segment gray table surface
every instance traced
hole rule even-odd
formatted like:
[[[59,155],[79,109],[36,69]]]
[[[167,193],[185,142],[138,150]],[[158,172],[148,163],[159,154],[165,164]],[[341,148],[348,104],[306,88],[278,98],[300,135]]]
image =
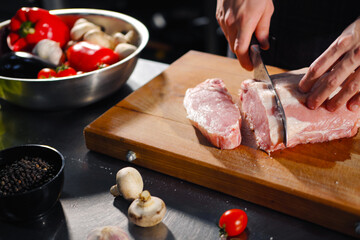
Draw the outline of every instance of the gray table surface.
[[[117,225],[123,228],[129,235],[131,239],[154,239],[158,240],[167,239],[207,239],[218,239],[218,229],[216,224],[221,214],[228,209],[237,208],[245,210],[248,216],[248,227],[237,239],[245,240],[264,239],[272,240],[281,239],[352,239],[352,238],[311,223],[209,189],[147,169],[136,166],[144,180],[144,187],[154,195],[163,199],[167,206],[167,212],[162,223],[152,228],[140,228],[128,222],[127,215],[127,209],[130,203],[119,197],[115,199],[109,192],[109,188],[115,183],[115,176],[118,170],[132,164],[90,151],[86,148],[83,133],[83,129],[99,116],[133,91],[141,86],[166,69],[168,65],[143,59],[139,59],[137,66],[127,83],[121,89],[111,96],[92,105],[77,109],[57,112],[34,111],[14,106],[0,100],[0,149],[22,144],[33,143],[49,145],[59,150],[65,157],[66,163],[64,188],[59,202],[48,215],[40,219],[23,223],[16,223],[0,222],[0,240],[19,239],[85,239],[90,231],[97,227],[108,225]]]

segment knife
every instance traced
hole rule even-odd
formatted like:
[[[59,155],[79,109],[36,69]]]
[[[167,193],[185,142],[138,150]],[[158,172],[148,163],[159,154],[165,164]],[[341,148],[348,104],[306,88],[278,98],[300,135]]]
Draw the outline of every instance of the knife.
[[[282,105],[276,90],[274,86],[274,82],[273,81],[269,75],[265,65],[264,64],[262,59],[261,56],[260,48],[258,44],[251,44],[250,49],[250,56],[252,63],[254,67],[254,78],[257,80],[263,81],[264,82],[269,83],[270,89],[274,94],[277,107],[281,120],[283,127],[283,141],[286,148],[287,146],[288,139],[287,132],[287,121],[284,109]]]

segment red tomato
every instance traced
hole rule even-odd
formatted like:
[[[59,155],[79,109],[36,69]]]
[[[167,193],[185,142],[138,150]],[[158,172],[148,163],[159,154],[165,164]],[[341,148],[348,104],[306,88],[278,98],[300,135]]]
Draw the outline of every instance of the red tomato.
[[[53,69],[48,68],[44,68],[40,70],[37,77],[39,79],[53,78],[56,77],[57,74],[55,70]]]
[[[67,65],[62,65],[64,66],[59,67],[57,71],[57,77],[64,77],[68,76],[77,75],[77,71],[74,68],[66,66]]]
[[[243,210],[237,209],[230,209],[223,213],[219,221],[219,226],[221,230],[220,230],[222,235],[223,234],[226,236],[235,236],[240,234],[243,232],[247,225],[248,220],[247,215]]]

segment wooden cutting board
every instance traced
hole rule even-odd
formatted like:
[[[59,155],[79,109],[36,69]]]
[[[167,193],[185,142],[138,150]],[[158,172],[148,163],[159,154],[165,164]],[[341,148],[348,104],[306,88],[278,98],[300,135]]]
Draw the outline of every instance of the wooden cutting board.
[[[89,149],[126,161],[129,151],[136,153],[136,158],[132,163],[197,184],[258,204],[289,214],[356,237],[360,236],[355,227],[360,223],[360,133],[352,138],[332,141],[327,143],[300,145],[293,148],[275,152],[270,155],[250,147],[242,145],[233,150],[220,150],[212,146],[188,121],[183,104],[184,91],[209,78],[217,77],[223,79],[230,93],[236,98],[241,81],[252,77],[252,73],[241,68],[236,60],[194,51],[190,51],[174,63],[164,72],[117,104],[85,128],[84,132],[86,144]],[[285,72],[279,68],[268,67],[270,74]]]

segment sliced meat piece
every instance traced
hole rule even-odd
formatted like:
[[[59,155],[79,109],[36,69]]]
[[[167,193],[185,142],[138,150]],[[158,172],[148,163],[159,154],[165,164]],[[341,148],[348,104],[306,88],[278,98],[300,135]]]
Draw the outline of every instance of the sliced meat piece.
[[[194,88],[187,89],[184,99],[184,106],[187,112],[187,117],[195,127],[199,129],[202,134],[215,146],[222,149],[233,149],[240,145],[241,141],[240,125],[241,121],[240,112],[237,106],[232,100],[232,98],[221,79],[209,79],[204,82],[199,84]]]
[[[293,147],[299,144],[310,143],[324,142],[336,139],[355,136],[360,126],[360,111],[354,112],[350,111],[344,106],[332,113],[322,106],[315,110],[308,109],[305,105],[307,94],[300,93],[298,90],[298,84],[303,74],[293,74],[287,73],[277,75],[273,78],[276,84],[276,89],[283,106],[287,118],[288,140],[288,147]],[[269,89],[267,84],[254,80],[247,80],[242,83],[240,94],[242,116],[254,132],[257,144],[260,149],[270,152],[284,148],[281,122],[276,107],[274,97]]]

